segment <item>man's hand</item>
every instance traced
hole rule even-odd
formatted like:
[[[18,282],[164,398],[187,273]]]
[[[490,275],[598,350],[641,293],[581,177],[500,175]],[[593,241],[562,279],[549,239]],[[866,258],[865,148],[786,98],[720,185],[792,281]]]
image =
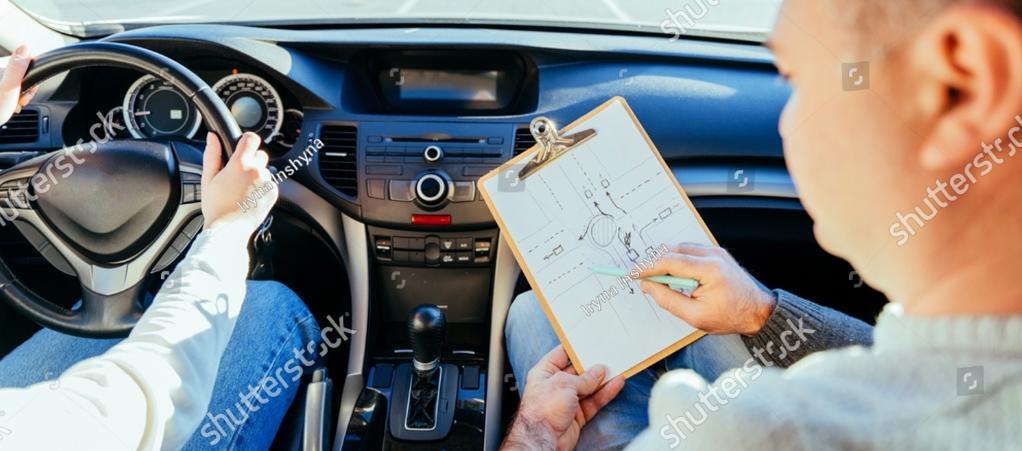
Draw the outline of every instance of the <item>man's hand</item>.
[[[561,345],[550,351],[529,373],[518,413],[501,450],[546,450],[555,449],[565,451],[574,449],[582,427],[617,395],[624,386],[624,378],[616,377],[600,388],[601,383],[606,375],[606,368],[601,365],[596,365],[583,374],[578,376],[574,367],[568,366],[568,356]]]
[[[219,229],[230,226],[231,234],[235,234],[247,241],[250,236],[261,224],[272,208],[278,197],[276,185],[270,181],[272,177],[267,168],[268,154],[258,149],[262,139],[254,133],[246,132],[241,138],[229,162],[221,170],[222,148],[218,137],[212,133],[207,134],[207,144],[205,149],[201,185],[202,196],[201,207],[205,223],[205,229]],[[265,193],[250,210],[243,212],[238,203],[252,196],[256,188],[261,188]],[[268,182],[274,188],[270,190],[265,189]]]
[[[641,277],[669,274],[677,277],[692,278],[699,281],[699,285],[690,298],[665,285],[646,281],[641,282],[641,290],[650,295],[662,307],[694,327],[712,334],[731,334],[738,333],[751,336],[759,331],[772,313],[777,301],[775,295],[759,286],[745,270],[723,248],[698,244],[687,243],[669,248],[671,252],[654,262],[654,268],[643,273]]]
[[[21,94],[21,84],[31,60],[31,56],[25,45],[19,46],[9,60],[6,68],[0,70],[0,124],[6,123],[15,113],[19,113],[22,107],[28,104],[34,95],[35,89],[23,96]]]

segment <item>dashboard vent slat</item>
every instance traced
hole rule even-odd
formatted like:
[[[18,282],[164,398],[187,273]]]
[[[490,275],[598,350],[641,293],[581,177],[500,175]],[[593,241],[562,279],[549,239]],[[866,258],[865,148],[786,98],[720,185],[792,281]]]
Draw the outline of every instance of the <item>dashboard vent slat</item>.
[[[343,194],[353,197],[358,197],[357,162],[357,126],[324,125],[321,129],[319,138],[325,146],[320,150],[319,161],[320,174],[328,184]]]
[[[15,115],[5,124],[0,126],[0,144],[33,143],[39,138],[39,111],[25,109],[21,113]]]
[[[514,156],[517,156],[534,146],[536,142],[528,126],[521,127],[516,130],[514,140]]]

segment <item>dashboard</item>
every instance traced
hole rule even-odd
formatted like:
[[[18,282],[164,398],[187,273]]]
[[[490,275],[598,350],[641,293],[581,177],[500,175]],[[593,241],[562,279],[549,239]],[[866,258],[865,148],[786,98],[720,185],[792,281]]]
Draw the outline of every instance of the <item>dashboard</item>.
[[[789,89],[779,81],[769,51],[757,45],[706,41],[681,41],[672,45],[640,35],[576,35],[539,31],[455,28],[331,30],[262,29],[236,26],[180,25],[138,29],[114,35],[106,39],[145,47],[172,58],[196,73],[222,98],[243,129],[261,135],[272,165],[348,216],[375,227],[427,231],[479,230],[497,227],[474,186],[479,178],[534,144],[526,125],[540,114],[563,126],[614,96],[623,95],[668,163],[686,162],[682,171],[707,166],[697,177],[712,179],[713,186],[725,185],[727,165],[719,159],[744,158],[763,163],[760,183],[766,195],[792,197],[794,193],[786,179],[776,121]],[[204,139],[205,127],[199,114],[173,87],[154,77],[123,68],[99,67],[71,71],[38,105],[41,127],[35,143],[0,144],[0,150],[51,149],[90,139],[92,125],[102,122],[115,139]]]
[[[201,115],[190,100],[166,80],[127,69],[107,67],[78,70],[81,83],[92,87],[83,91],[79,102],[69,112],[69,118],[87,118],[64,128],[62,139],[65,145],[74,144],[79,139],[96,139],[89,130],[96,121],[100,121],[107,136],[113,139],[204,139],[206,129]],[[266,149],[273,154],[279,155],[287,152],[299,140],[303,121],[302,105],[286,90],[280,89],[278,84],[267,79],[266,75],[254,73],[252,68],[222,60],[194,59],[183,63],[208,83],[225,103],[243,131],[254,132],[262,138]]]

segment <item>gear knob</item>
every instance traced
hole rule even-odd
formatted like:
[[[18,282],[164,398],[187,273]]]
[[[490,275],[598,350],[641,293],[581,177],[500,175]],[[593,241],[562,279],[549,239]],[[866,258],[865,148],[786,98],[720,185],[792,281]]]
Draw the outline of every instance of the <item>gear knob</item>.
[[[438,366],[446,330],[446,321],[443,313],[436,305],[424,304],[414,308],[408,319],[408,332],[413,354],[413,365],[416,370],[422,372],[430,371]]]

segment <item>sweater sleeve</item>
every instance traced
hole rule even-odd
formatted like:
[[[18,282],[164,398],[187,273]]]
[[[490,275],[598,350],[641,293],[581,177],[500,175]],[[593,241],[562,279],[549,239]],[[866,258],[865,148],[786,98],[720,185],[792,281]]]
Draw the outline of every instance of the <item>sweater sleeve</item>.
[[[176,450],[184,446],[202,420],[211,398],[221,357],[232,334],[244,298],[248,256],[240,231],[227,228],[205,231],[198,235],[187,256],[171,275],[128,337],[102,355],[76,363],[57,379],[21,389],[0,389],[0,408],[6,418],[0,417],[1,437],[5,449],[86,449]]]
[[[752,337],[742,336],[744,342],[752,354],[768,366],[776,365],[782,368],[786,368],[808,355],[815,352],[855,345],[872,346],[872,326],[832,309],[814,303],[782,290],[773,290],[777,297],[777,305],[761,331]]]

